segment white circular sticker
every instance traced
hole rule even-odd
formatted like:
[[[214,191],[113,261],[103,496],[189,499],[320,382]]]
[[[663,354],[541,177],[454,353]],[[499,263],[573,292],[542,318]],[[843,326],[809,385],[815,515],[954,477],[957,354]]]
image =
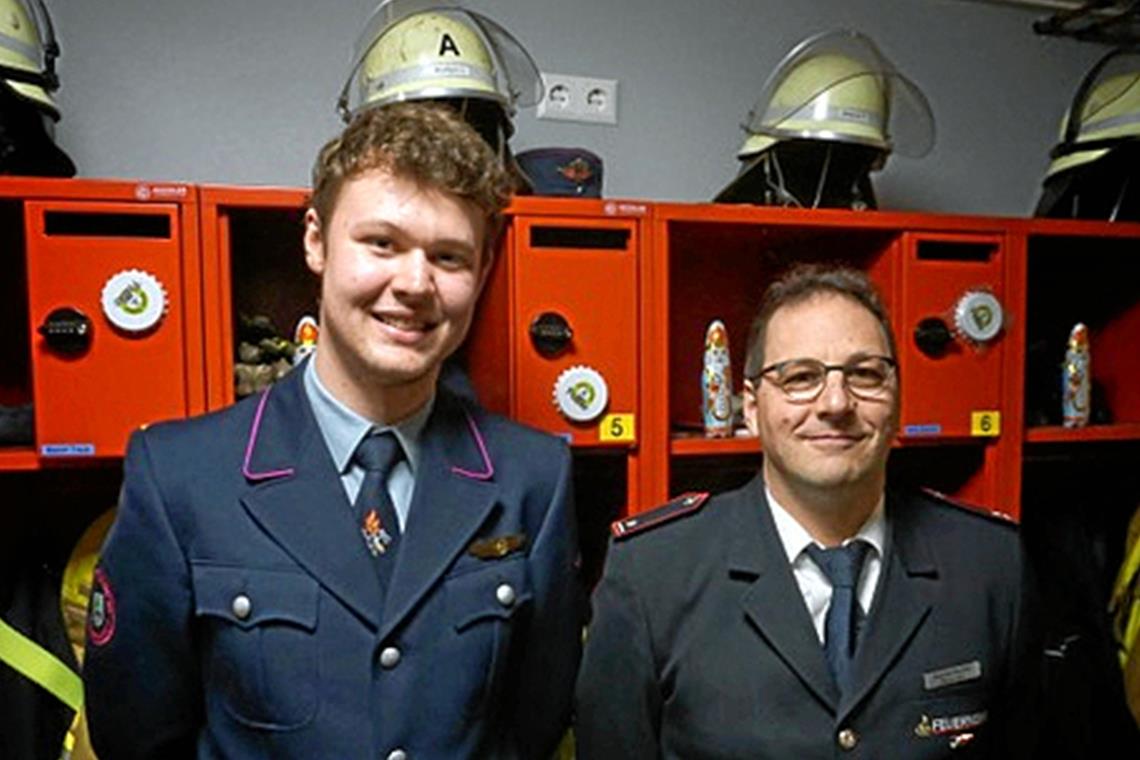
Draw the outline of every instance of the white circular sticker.
[[[147,272],[132,269],[122,271],[112,276],[103,287],[101,301],[104,314],[115,327],[128,332],[144,332],[155,327],[164,315],[167,304],[166,292],[159,280]]]
[[[965,293],[956,304],[954,317],[956,326],[959,332],[968,339],[980,343],[990,341],[1002,330],[1004,318],[1003,309],[997,298],[990,292],[978,290]]]
[[[589,422],[600,416],[608,402],[608,387],[602,375],[594,369],[584,366],[574,366],[562,372],[556,381],[554,389],[554,401],[560,412],[569,419],[576,422]]]

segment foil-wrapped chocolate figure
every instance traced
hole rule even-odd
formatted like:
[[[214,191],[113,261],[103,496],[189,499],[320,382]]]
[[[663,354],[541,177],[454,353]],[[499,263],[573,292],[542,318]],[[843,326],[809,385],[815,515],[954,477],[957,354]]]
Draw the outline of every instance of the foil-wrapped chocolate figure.
[[[1063,427],[1076,428],[1085,426],[1089,422],[1091,389],[1091,365],[1088,330],[1084,323],[1077,323],[1071,330],[1063,366],[1062,399]]]
[[[705,435],[709,437],[730,437],[733,433],[732,389],[731,366],[727,331],[723,321],[713,319],[706,331],[702,377],[702,409]]]

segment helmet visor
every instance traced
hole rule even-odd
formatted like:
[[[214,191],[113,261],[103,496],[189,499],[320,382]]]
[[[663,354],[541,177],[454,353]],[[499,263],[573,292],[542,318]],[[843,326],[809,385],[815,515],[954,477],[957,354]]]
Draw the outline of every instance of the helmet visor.
[[[934,143],[934,122],[930,105],[918,86],[898,71],[867,36],[855,31],[839,30],[819,34],[806,39],[789,52],[769,77],[758,100],[749,114],[745,128],[750,137],[761,136],[778,139],[804,138],[841,141],[867,145],[919,158],[929,152]]]
[[[446,5],[437,0],[384,0],[374,11],[355,44],[351,70],[342,90],[338,108],[343,113],[354,113],[368,101],[367,85],[352,89],[352,82],[362,70],[365,61],[387,31],[402,21],[418,14],[429,13],[444,17],[467,28],[476,36],[490,57],[490,71],[480,72],[479,76],[487,76],[492,79],[473,93],[464,93],[461,88],[442,87],[428,96],[426,88],[416,97],[462,97],[466,95],[488,98],[490,89],[510,114],[515,108],[533,106],[543,97],[543,87],[537,64],[520,42],[498,23],[479,13],[454,5]]]

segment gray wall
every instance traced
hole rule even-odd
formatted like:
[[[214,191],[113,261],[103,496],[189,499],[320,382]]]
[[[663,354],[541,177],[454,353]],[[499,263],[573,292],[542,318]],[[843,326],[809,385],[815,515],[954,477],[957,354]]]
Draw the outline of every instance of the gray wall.
[[[953,0],[470,0],[471,6],[498,20],[525,43],[544,71],[619,79],[619,125],[609,126],[537,121],[532,109],[519,114],[515,149],[560,144],[587,147],[604,157],[606,196],[693,201],[707,200],[735,173],[741,123],[768,73],[794,43],[814,32],[847,25],[869,34],[904,73],[921,85],[935,112],[937,139],[933,152],[918,161],[895,155],[875,182],[882,207],[969,213],[1024,215],[1031,211],[1062,113],[1085,71],[1106,51],[1098,45],[1034,36],[1029,25],[1045,12]],[[60,102],[64,115],[56,136],[86,176],[239,184],[305,185],[316,148],[340,127],[333,110],[358,30],[375,5],[374,0],[197,0],[188,3],[129,0],[49,0],[62,45]]]

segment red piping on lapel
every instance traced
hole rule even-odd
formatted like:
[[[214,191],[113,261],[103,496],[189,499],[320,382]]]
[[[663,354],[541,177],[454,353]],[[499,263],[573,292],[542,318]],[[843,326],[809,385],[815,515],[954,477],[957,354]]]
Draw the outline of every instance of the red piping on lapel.
[[[465,411],[465,413],[469,426],[477,444],[484,463],[485,468],[483,472],[477,472],[471,471],[455,466],[451,466],[451,471],[455,474],[474,479],[481,480],[490,480],[493,476],[494,472],[494,468],[486,448],[484,440],[475,422],[470,413]]]
[[[263,411],[273,386],[269,386],[263,393],[257,407],[251,427],[242,468],[243,475],[250,480],[264,480],[279,477],[293,475],[295,470],[291,468],[258,473],[252,472],[250,468],[250,464],[260,427]]]

